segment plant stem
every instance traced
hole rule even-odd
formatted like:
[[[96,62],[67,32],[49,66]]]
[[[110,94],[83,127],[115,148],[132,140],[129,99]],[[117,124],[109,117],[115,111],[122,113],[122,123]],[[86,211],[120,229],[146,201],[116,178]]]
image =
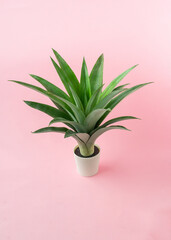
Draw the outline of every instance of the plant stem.
[[[92,146],[87,146],[85,143],[84,145],[82,144],[80,145],[79,143],[79,146],[80,152],[82,156],[89,156],[93,154],[94,152],[94,144],[90,145]]]

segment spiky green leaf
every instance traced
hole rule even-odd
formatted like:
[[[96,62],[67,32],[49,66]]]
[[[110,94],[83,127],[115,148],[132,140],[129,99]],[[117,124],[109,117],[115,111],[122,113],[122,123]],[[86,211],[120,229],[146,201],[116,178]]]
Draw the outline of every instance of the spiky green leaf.
[[[89,132],[93,130],[97,122],[101,117],[103,114],[110,111],[110,109],[97,109],[93,111],[86,117],[86,118],[84,122],[85,127],[87,128],[87,132]]]
[[[26,83],[18,81],[12,80],[8,80],[16,83],[17,83],[24,86],[32,89],[43,94],[53,100],[59,105],[66,110],[66,111],[70,116],[72,119],[76,121],[76,119],[73,114],[73,112],[70,107],[71,106],[73,105],[75,107],[74,105],[70,103],[70,106],[67,105],[69,104],[67,104],[63,101],[67,101],[68,103],[68,101],[59,97],[58,97],[55,95],[43,89],[33,85]]]
[[[78,139],[81,139],[85,144],[87,142],[90,137],[90,135],[86,133],[76,133],[76,136],[80,138]]]
[[[65,134],[64,138],[65,137],[66,138],[72,136],[73,137],[78,141],[79,139],[79,143],[83,143],[86,144],[86,143],[90,137],[90,135],[86,133],[78,133],[71,130],[68,130]]]
[[[128,89],[127,89],[119,95],[110,101],[106,107],[106,108],[110,108],[112,109],[122,100],[127,96],[137,90],[141,88],[146,85],[153,83],[151,82],[147,82],[149,83],[140,84],[132,87]]]
[[[91,112],[98,102],[100,98],[100,96],[103,85],[101,86],[94,92],[89,100],[85,110],[85,114],[87,115]]]
[[[61,127],[44,127],[46,128],[42,128],[37,130],[31,133],[41,133],[54,132],[65,133],[69,130],[67,128]]]
[[[53,58],[50,57],[53,64],[56,70],[56,71],[58,74],[63,84],[71,99],[71,102],[74,103],[74,101],[70,87],[71,86],[65,73],[64,70],[61,69],[58,65],[53,59]]]
[[[60,55],[56,50],[52,49],[56,58],[58,61],[61,68],[66,74],[70,82],[70,84],[71,82],[73,86],[75,91],[76,91],[77,94],[79,94],[79,82],[75,74],[68,64],[67,63]]]
[[[36,75],[30,74],[30,76],[36,80],[46,88],[47,90],[48,91],[54,94],[67,100],[70,101],[70,98],[66,93],[56,86],[43,78],[40,77]]]
[[[72,110],[75,116],[75,117],[79,123],[83,123],[85,119],[85,115],[81,109],[80,109],[76,106],[70,102],[66,100],[59,97],[58,98],[60,99],[69,106]]]
[[[139,120],[141,119],[136,117],[130,116],[123,116],[119,117],[111,119],[98,127],[99,128],[95,128],[92,132],[91,130],[90,135],[91,135],[99,129],[106,127],[109,125],[120,121],[132,119],[139,119]]]
[[[139,119],[139,120],[141,119],[136,117],[130,116],[123,116],[115,118],[109,120],[109,121],[106,122],[102,125],[99,127],[105,127],[111,124],[121,121],[133,119]]]
[[[110,101],[110,100],[120,93],[126,90],[122,88],[122,89],[114,91],[109,94],[99,101],[99,102],[95,107],[95,109],[104,108],[105,108],[105,107]]]
[[[95,92],[103,83],[103,67],[104,59],[104,55],[102,54],[97,60],[90,74],[90,82],[91,90],[91,94]]]
[[[79,97],[75,91],[75,90],[70,87],[71,92],[76,106],[84,112],[84,108],[82,103]]]
[[[75,137],[77,132],[73,131],[69,129],[69,130],[66,131],[64,138],[67,138],[71,136]]]
[[[116,78],[106,87],[102,93],[101,98],[103,98],[112,92],[115,87],[128,73],[138,65],[137,63],[136,65],[135,65],[127,70],[125,71]]]
[[[147,82],[149,83],[140,84],[130,88],[126,90],[117,96],[108,103],[105,108],[110,108],[111,110],[121,101],[130,94],[144,86],[149,84],[153,82]],[[108,113],[104,113],[104,115],[99,120],[96,125],[97,128],[107,116],[108,114]]]
[[[87,142],[87,146],[94,144],[94,143],[98,137],[104,133],[104,132],[114,129],[118,129],[132,131],[123,126],[117,125],[114,126],[111,126],[98,129],[97,131],[93,133]]]
[[[84,57],[83,59],[81,71],[80,86],[80,97],[84,106],[85,107],[91,95],[90,80],[89,78],[87,66]]]
[[[84,121],[85,117],[84,113],[77,107],[73,104],[65,99],[64,99],[44,90],[40,88],[33,85],[18,81],[12,80],[10,81],[12,81],[22,85],[28,87],[41,93],[47,96],[51,99],[58,103],[59,105],[65,109],[66,109],[67,113],[70,115],[73,120],[78,120],[78,122],[82,123]],[[72,114],[73,112],[74,114],[74,115]]]
[[[70,124],[70,126],[74,127],[71,129],[73,129],[78,132],[86,132],[86,130],[85,126],[79,123],[74,121],[70,121],[64,118],[60,117],[57,117],[53,119],[49,124],[50,125],[54,123],[61,122],[66,124]]]
[[[45,113],[54,118],[58,117],[67,118],[65,119],[71,120],[70,116],[64,112],[53,107],[48,105],[36,102],[30,101],[24,101],[27,105],[33,108],[41,111]]]
[[[113,89],[113,91],[119,90],[124,88],[125,86],[129,85],[129,83],[127,84],[121,85]]]

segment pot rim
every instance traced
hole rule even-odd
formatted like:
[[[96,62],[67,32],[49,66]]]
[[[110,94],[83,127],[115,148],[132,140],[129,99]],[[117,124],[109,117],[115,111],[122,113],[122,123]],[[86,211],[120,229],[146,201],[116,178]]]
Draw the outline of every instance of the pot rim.
[[[75,154],[75,150],[80,146],[78,145],[77,144],[74,148],[74,154],[77,158],[86,159],[91,159],[97,157],[99,154],[100,156],[100,151],[101,149],[99,145],[97,144],[95,144],[93,145],[97,147],[99,151],[95,156],[89,157],[85,157],[77,156],[79,155]]]

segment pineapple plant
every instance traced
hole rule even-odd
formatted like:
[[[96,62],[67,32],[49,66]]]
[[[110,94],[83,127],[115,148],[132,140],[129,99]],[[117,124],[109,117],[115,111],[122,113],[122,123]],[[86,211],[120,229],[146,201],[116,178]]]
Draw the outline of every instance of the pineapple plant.
[[[104,58],[103,54],[98,58],[89,75],[85,59],[83,58],[80,81],[78,79],[73,71],[64,59],[60,55],[60,54],[52,48],[56,61],[51,56],[51,60],[55,69],[65,88],[66,92],[56,86],[43,78],[36,75],[30,74],[31,77],[41,84],[45,88],[43,88],[23,82],[14,80],[8,80],[16,83],[34,90],[50,98],[54,105],[52,106],[41,103],[30,101],[24,101],[28,106],[41,111],[49,115],[52,119],[46,127],[37,130],[31,133],[43,133],[52,132],[63,133],[65,138],[72,137],[78,142],[78,149],[81,157],[89,157],[93,155],[95,148],[95,142],[99,136],[108,131],[113,129],[130,130],[125,127],[116,123],[121,121],[131,119],[140,119],[132,116],[122,116],[115,118],[113,118],[105,122],[104,121],[108,115],[125,97],[146,85],[150,84],[151,82],[144,83],[128,88],[128,84],[118,85],[125,76],[139,64],[135,65],[125,71],[117,77],[103,90],[104,85],[103,82],[103,68]],[[55,125],[60,122],[66,126],[60,127]]]

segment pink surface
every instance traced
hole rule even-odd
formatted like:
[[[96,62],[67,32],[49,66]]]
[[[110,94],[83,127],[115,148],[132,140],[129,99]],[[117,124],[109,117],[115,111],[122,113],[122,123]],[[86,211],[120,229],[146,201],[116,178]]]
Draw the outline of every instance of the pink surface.
[[[171,90],[171,27],[171,6],[170,1],[164,0],[138,1],[132,0],[80,1],[76,0],[68,1],[42,1],[0,0],[0,8],[1,42],[0,46],[1,98],[1,131],[0,148],[1,152],[0,169],[0,240],[66,240],[70,239],[77,240],[171,240],[171,127],[170,122]],[[143,121],[133,120],[125,121],[123,125],[130,128],[132,132],[113,130],[103,135],[97,142],[102,148],[99,174],[94,177],[88,178],[80,177],[76,172],[76,168],[72,151],[76,143],[71,139],[64,140],[63,135],[53,133],[33,135],[31,131],[47,126],[50,118],[44,114],[28,107],[22,100],[29,100],[50,103],[47,98],[31,90],[6,81],[10,79],[37,83],[27,74],[31,73],[39,75],[61,86],[60,82],[50,61],[49,55],[53,55],[51,50],[53,46],[68,62],[79,77],[82,59],[84,55],[90,71],[99,54],[104,53],[105,62],[104,67],[104,81],[106,85],[115,77],[123,71],[135,64],[140,63],[125,79],[123,83],[131,82],[131,85],[151,81],[155,83],[145,87],[134,93],[125,100],[111,113],[110,117],[129,115],[140,117]]]

